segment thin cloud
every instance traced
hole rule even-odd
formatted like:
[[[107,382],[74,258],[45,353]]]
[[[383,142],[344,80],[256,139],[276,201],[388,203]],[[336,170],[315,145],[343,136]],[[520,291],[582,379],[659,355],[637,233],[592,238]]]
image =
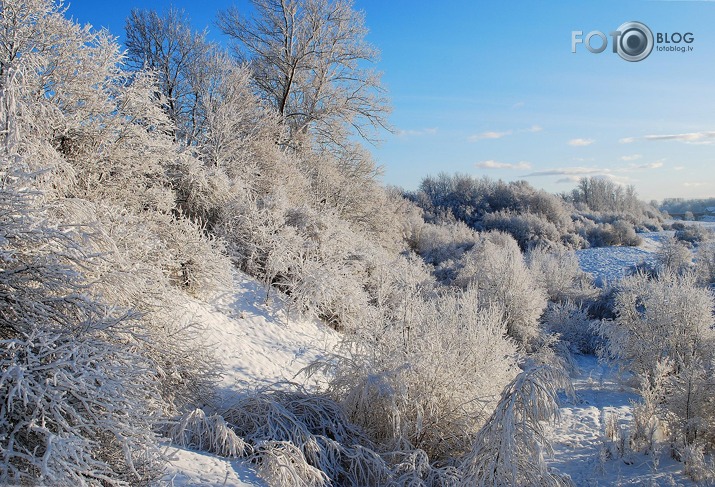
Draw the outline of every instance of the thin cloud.
[[[697,132],[666,135],[646,135],[643,139],[650,141],[655,141],[672,140],[686,143],[707,144],[712,144],[715,140],[715,131],[704,131],[702,132]]]
[[[592,145],[592,144],[596,141],[592,139],[576,138],[577,139],[572,139],[568,141],[568,145],[570,145],[576,147],[580,147]]]
[[[535,124],[528,128],[523,130],[525,132],[535,133],[543,131],[543,127],[540,126]]]
[[[519,170],[523,170],[530,169],[532,165],[528,162],[524,161],[517,163],[507,163],[491,160],[487,160],[475,164],[476,167],[484,169],[502,169]]]
[[[491,139],[500,139],[507,136],[511,135],[513,132],[510,130],[506,131],[489,131],[478,134],[475,134],[468,137],[469,142],[475,142],[480,140]]]
[[[685,169],[685,166],[676,166],[672,168],[674,169],[673,170],[677,171],[681,171]]]
[[[702,182],[687,182],[683,183],[683,186],[688,187],[701,187],[706,185],[706,183]]]
[[[438,128],[434,127],[432,128],[414,129],[402,130],[398,130],[397,135],[401,137],[407,137],[411,136],[416,137],[424,136],[433,135],[437,134]]]
[[[626,155],[621,157],[621,160],[626,161],[632,161],[637,160],[642,158],[642,155],[640,154],[635,154],[631,155]]]
[[[512,109],[519,109],[525,106],[525,102],[521,101],[519,102],[517,102],[512,105]]]
[[[639,140],[652,141],[675,141],[690,144],[711,144],[715,143],[715,131],[701,131],[699,132],[694,132],[675,134],[658,134],[646,135],[642,137],[627,137],[619,140],[620,143],[632,143]]]
[[[581,167],[569,167],[567,168],[560,168],[533,172],[525,175],[524,177],[558,176],[564,176],[575,177],[586,176],[596,174],[610,173],[610,169]]]
[[[664,166],[664,163],[660,161],[656,161],[656,162],[644,164],[636,165],[629,166],[633,169],[655,169],[660,168]]]

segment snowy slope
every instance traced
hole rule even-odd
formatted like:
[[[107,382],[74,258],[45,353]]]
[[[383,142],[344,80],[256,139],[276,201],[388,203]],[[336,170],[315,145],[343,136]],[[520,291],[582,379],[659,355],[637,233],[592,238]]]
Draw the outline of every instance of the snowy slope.
[[[224,373],[219,392],[225,402],[245,390],[284,380],[303,381],[295,377],[303,367],[334,348],[338,340],[338,334],[319,322],[295,318],[287,311],[281,296],[272,291],[270,301],[265,303],[265,287],[243,274],[235,273],[233,290],[228,290],[209,303],[192,300],[187,301],[187,319],[206,325],[206,338],[216,351]],[[173,447],[167,444],[165,450],[171,462],[159,484],[180,487],[198,486],[213,487],[224,486],[228,487],[267,486],[258,476],[252,466],[243,460],[227,459],[212,454]]]

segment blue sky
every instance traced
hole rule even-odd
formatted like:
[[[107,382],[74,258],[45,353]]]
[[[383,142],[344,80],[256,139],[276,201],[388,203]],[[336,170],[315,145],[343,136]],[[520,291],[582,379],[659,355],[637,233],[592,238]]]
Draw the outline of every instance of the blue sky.
[[[602,2],[462,1],[455,2],[355,0],[355,7],[364,11],[370,32],[368,38],[382,53],[378,67],[394,107],[390,120],[397,133],[384,135],[384,143],[371,149],[377,162],[384,167],[384,182],[414,190],[425,175],[446,171],[507,180],[523,179],[550,192],[570,191],[580,176],[603,176],[624,184],[634,184],[643,199],[715,196],[715,1],[606,1]],[[609,49],[594,55],[581,46],[571,53],[572,30],[612,32],[625,22],[634,20],[646,23],[654,33],[693,33],[692,52],[666,52],[655,50],[642,62],[626,62]],[[216,12],[234,1],[116,1],[72,0],[67,13],[79,22],[107,28],[122,39],[125,18],[132,7],[162,9],[171,4],[185,10],[198,30],[208,26],[212,38],[221,41],[222,37],[212,23]],[[248,2],[240,0],[234,4],[244,9]]]

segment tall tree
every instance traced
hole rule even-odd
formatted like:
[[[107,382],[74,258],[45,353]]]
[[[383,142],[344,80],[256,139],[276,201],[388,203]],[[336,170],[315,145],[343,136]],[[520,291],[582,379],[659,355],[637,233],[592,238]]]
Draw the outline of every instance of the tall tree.
[[[389,110],[380,81],[380,74],[365,66],[376,62],[379,52],[364,39],[367,33],[362,12],[353,10],[351,0],[251,0],[256,14],[251,18],[245,18],[235,6],[218,13],[218,26],[236,42],[234,47],[239,60],[251,62],[255,87],[282,117],[288,129],[289,143],[296,145],[303,143],[309,134],[321,146],[344,147],[350,134],[356,134],[369,141],[375,141],[379,130],[387,127],[386,116]]]
[[[161,15],[153,10],[133,9],[126,23],[127,64],[136,70],[149,69],[155,74],[165,105],[165,111],[176,126],[175,139],[188,145],[194,144],[199,134],[204,130],[205,116],[201,98],[211,84],[212,76],[215,72],[216,47],[206,40],[206,33],[192,30],[188,19],[183,11],[172,8]]]

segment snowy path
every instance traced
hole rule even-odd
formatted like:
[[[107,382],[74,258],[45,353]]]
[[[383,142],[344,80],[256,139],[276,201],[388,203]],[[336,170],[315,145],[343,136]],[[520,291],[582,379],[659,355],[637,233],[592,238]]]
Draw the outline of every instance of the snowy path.
[[[580,371],[573,381],[577,397],[573,400],[564,399],[560,413],[561,421],[552,428],[550,437],[554,451],[553,457],[548,460],[549,465],[570,476],[577,486],[648,485],[679,485],[688,486],[693,484],[679,474],[683,466],[672,460],[665,454],[659,456],[660,462],[655,470],[652,456],[630,454],[622,458],[608,458],[604,440],[609,416],[614,415],[620,428],[626,428],[632,417],[631,400],[636,400],[638,396],[619,384],[615,371],[602,364],[594,356],[579,356],[577,359]]]

